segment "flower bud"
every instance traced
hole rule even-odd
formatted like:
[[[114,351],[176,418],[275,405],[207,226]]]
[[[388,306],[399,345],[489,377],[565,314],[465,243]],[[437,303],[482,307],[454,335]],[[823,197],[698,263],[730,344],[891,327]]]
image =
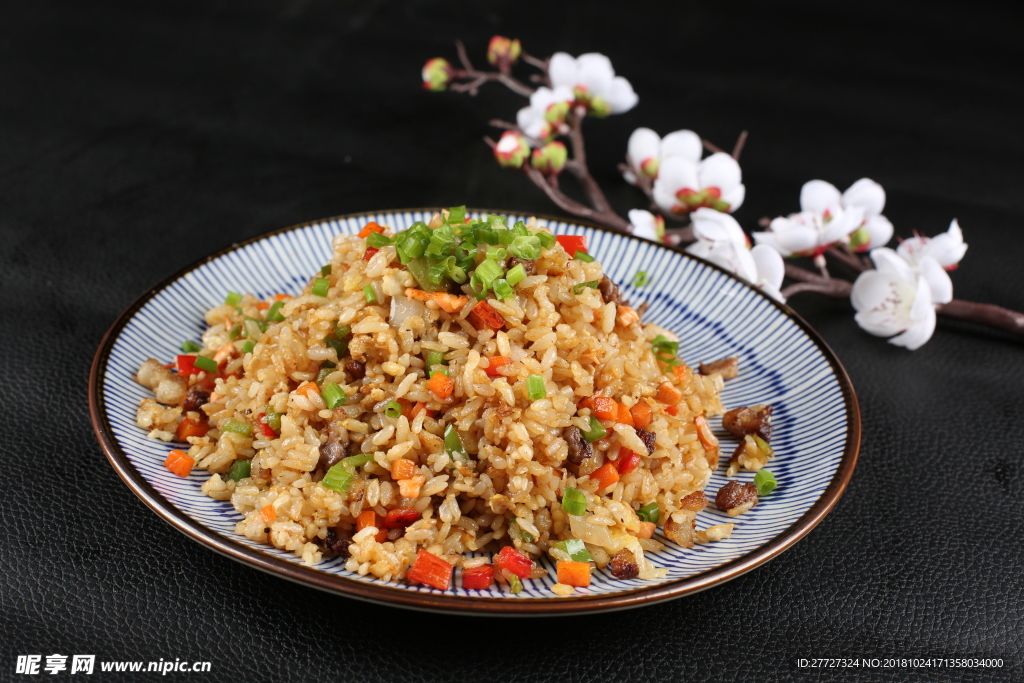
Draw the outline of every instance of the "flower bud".
[[[533,151],[531,161],[533,167],[548,175],[552,175],[560,173],[564,167],[567,160],[567,150],[564,144],[558,141],[553,141]]]
[[[423,89],[431,91],[444,91],[452,78],[452,71],[450,63],[446,60],[438,57],[428,60],[423,67],[422,71]]]
[[[516,168],[520,168],[530,153],[530,148],[528,143],[524,137],[513,131],[505,131],[494,148],[494,155],[499,164],[504,167]]]
[[[551,124],[555,130],[564,123],[569,112],[570,104],[568,101],[558,101],[549,105],[546,110],[544,115],[544,119]]]
[[[503,36],[495,35],[490,40],[487,51],[487,56],[488,62],[499,67],[502,71],[506,70],[517,61],[521,53],[521,42],[517,39],[512,40]]]

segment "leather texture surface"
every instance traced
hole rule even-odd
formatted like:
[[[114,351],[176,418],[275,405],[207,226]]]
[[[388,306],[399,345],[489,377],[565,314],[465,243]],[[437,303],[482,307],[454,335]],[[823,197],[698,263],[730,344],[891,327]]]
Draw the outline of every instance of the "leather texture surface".
[[[644,124],[661,133],[688,127],[726,148],[744,127],[752,133],[742,158],[748,200],[736,217],[750,231],[759,218],[795,211],[802,182],[821,177],[843,188],[864,175],[883,183],[897,235],[937,234],[957,216],[971,249],[953,277],[956,297],[1024,310],[1024,138],[1021,133],[1020,44],[1012,16],[976,3],[709,3],[639,4],[267,1],[209,2],[39,0],[5,5],[0,30],[0,372],[4,390],[0,471],[5,478],[0,540],[0,680],[30,680],[14,672],[17,655],[92,653],[102,660],[209,660],[209,674],[169,674],[168,678],[234,681],[721,680],[1021,681],[1024,622],[1024,344],[1018,339],[944,319],[930,343],[912,354],[860,331],[847,303],[804,294],[791,302],[837,352],[858,391],[865,429],[860,463],[844,498],[818,528],[779,558],[729,583],[677,601],[609,615],[525,620],[468,618],[401,611],[327,595],[244,567],[193,543],[145,509],[109,466],[91,431],[86,396],[89,364],[106,328],[134,298],[168,274],[228,244],[282,226],[349,211],[462,203],[550,213],[558,212],[524,177],[498,168],[482,141],[489,117],[513,118],[522,100],[494,85],[475,98],[421,91],[418,70],[433,55],[454,59],[453,40],[462,37],[479,66],[492,33],[519,36],[530,53],[604,51],[641,96],[636,110],[586,125],[590,166],[619,211],[644,206],[643,197],[616,177],[630,131]],[[801,669],[798,658],[1002,657],[1004,669]]]

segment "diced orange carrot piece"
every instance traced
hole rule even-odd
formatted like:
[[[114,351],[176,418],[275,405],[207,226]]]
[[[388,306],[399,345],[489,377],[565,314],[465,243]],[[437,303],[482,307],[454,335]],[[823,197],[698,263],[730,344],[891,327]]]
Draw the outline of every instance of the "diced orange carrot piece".
[[[276,510],[272,504],[268,504],[260,509],[260,513],[263,520],[266,525],[276,520],[277,516]]]
[[[454,382],[447,376],[440,372],[436,372],[431,378],[428,383],[428,387],[440,400],[445,400],[451,397],[454,389]]]
[[[367,223],[358,234],[358,237],[364,239],[368,237],[370,233],[376,232],[377,233],[383,233],[386,228],[372,221]]]
[[[412,582],[425,584],[441,590],[448,590],[454,566],[443,559],[432,554],[424,549],[419,549],[416,558],[406,575],[407,579]]]
[[[417,474],[407,479],[403,479],[398,482],[400,495],[405,498],[417,498],[425,481],[425,476],[421,474]]]
[[[414,418],[412,413],[414,404],[410,401],[404,398],[399,398],[395,400],[401,407],[401,415],[406,417],[410,421]]]
[[[626,407],[624,403],[618,403],[618,413],[616,418],[616,422],[630,426],[635,426],[635,424],[630,409]]]
[[[410,419],[415,419],[421,412],[425,412],[427,417],[433,417],[434,411],[426,409],[426,402],[419,401],[413,406],[410,411]]]
[[[269,309],[271,303],[263,301],[261,301],[256,303],[255,307],[261,311]]]
[[[677,365],[672,368],[675,379],[679,382],[683,382],[687,381],[690,376],[692,372],[687,366],[683,365]]]
[[[480,301],[472,310],[468,316],[469,321],[476,329],[481,330],[486,328],[498,330],[505,326],[505,319],[491,306],[485,301]]]
[[[408,479],[415,475],[418,470],[417,464],[412,460],[403,458],[399,458],[392,462],[391,471],[392,478],[397,481]]]
[[[379,542],[384,542],[387,538],[387,529],[384,528],[382,519],[373,509],[363,511],[357,516],[356,523],[357,532],[362,530],[367,527],[374,527],[378,530],[374,537]]]
[[[469,300],[468,296],[462,295],[455,295],[445,292],[434,292],[431,298],[437,303],[440,308],[449,313],[453,314],[459,312],[467,304]]]
[[[697,429],[697,434],[700,441],[704,448],[709,449],[716,448],[719,444],[718,440],[711,430],[704,415],[699,415],[693,420]]]
[[[615,421],[618,416],[618,405],[615,400],[607,397],[595,396],[593,399],[593,413],[599,419]]]
[[[499,371],[501,367],[512,363],[512,359],[508,357],[497,355],[499,356],[493,356],[489,358],[489,364],[485,371],[486,374],[491,377],[497,377],[501,374]]]
[[[186,416],[181,419],[178,425],[176,432],[176,437],[177,441],[186,442],[188,437],[200,437],[205,435],[209,430],[209,426],[204,420],[194,420]]]
[[[598,493],[613,485],[619,481],[619,474],[615,464],[611,462],[608,462],[590,474],[591,478],[599,481]]]
[[[656,528],[656,524],[652,522],[640,522],[640,529],[637,534],[637,538],[646,538],[648,539],[653,538]]]
[[[665,381],[659,385],[656,397],[659,402],[672,406],[678,404],[682,397],[681,393],[671,382]]]
[[[591,578],[590,571],[590,565],[588,562],[566,561],[559,561],[557,564],[557,571],[558,583],[578,587],[589,587]]]
[[[629,410],[633,418],[634,428],[643,429],[650,425],[653,420],[653,412],[649,403],[641,399]]]
[[[674,416],[678,415],[678,407],[676,406],[667,406],[664,411],[670,415]]]
[[[300,385],[295,391],[295,392],[308,398],[313,394],[319,395],[320,393],[319,389],[315,383],[307,381]]]
[[[163,465],[171,472],[177,476],[183,478],[188,477],[196,461],[180,449],[175,449],[170,451]]]
[[[234,344],[229,342],[220,348],[216,353],[213,360],[219,365],[220,365],[237,353]]]
[[[578,403],[578,409],[593,409],[594,403],[593,397],[588,396],[582,400]]]
[[[275,302],[283,301],[288,299],[291,298],[290,295],[285,294],[281,293],[276,293],[274,299]]]
[[[624,327],[628,327],[634,323],[638,323],[640,318],[636,311],[632,307],[620,305],[617,308],[617,319],[620,325]]]

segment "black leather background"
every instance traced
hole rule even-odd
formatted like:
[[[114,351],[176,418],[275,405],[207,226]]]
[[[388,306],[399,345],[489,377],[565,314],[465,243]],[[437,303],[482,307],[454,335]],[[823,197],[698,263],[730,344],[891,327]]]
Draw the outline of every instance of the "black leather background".
[[[609,615],[521,620],[437,616],[368,605],[299,587],[224,559],[172,530],[130,493],[107,463],[90,429],[85,390],[89,363],[104,331],[127,304],[162,277],[225,245],[281,226],[350,211],[461,203],[547,212],[557,211],[522,177],[497,168],[481,140],[491,116],[513,117],[520,100],[495,86],[475,98],[422,92],[418,70],[431,55],[454,57],[453,40],[462,37],[479,64],[491,33],[520,36],[531,53],[604,51],[640,93],[640,106],[624,115],[586,123],[591,165],[620,211],[644,204],[614,171],[632,129],[645,124],[663,133],[686,126],[727,147],[743,127],[752,133],[742,160],[749,197],[736,217],[750,230],[759,218],[795,211],[802,182],[819,176],[843,188],[864,175],[883,183],[898,235],[935,234],[959,217],[971,250],[953,277],[956,296],[1024,310],[1024,181],[1019,20],[978,3],[769,3],[341,2],[337,0],[3,2],[0,36],[0,372],[1,381],[0,680],[28,680],[13,673],[17,654],[94,653],[101,659],[210,659],[213,672],[167,678],[230,681],[745,680],[1024,681],[1021,656],[1024,601],[1024,347],[1020,340],[944,320],[929,344],[913,354],[860,331],[846,303],[801,294],[792,303],[836,350],[853,379],[863,412],[864,438],[859,467],[840,505],[808,537],[774,561],[726,585],[675,602]],[[1004,657],[1004,670],[798,670],[797,657]]]

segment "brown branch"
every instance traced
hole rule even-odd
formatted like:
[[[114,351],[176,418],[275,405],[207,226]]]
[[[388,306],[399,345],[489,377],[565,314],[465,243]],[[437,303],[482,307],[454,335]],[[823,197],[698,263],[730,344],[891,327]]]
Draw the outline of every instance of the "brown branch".
[[[937,308],[937,313],[946,317],[963,320],[1012,333],[1024,337],[1024,314],[991,304],[972,302],[955,299]]]
[[[454,68],[452,72],[455,77],[461,78],[472,79],[469,83],[453,83],[448,87],[455,92],[467,92],[471,95],[476,95],[480,86],[489,81],[498,81],[516,93],[528,97],[536,90],[507,74],[498,72],[484,72],[476,70],[469,59],[464,44],[458,39],[456,46],[459,59],[463,67],[462,71]]]
[[[870,268],[865,263],[844,244],[839,247],[833,245],[828,247],[825,253],[859,273]]]
[[[748,136],[748,131],[743,130],[738,137],[733,149],[731,156],[738,162]]]
[[[615,214],[615,213],[599,185],[590,173],[587,164],[585,147],[582,129],[582,121],[583,117],[580,112],[572,111],[567,115],[567,122],[569,126],[569,135],[573,152],[573,158],[566,163],[566,167],[579,181],[591,205],[599,212],[603,214]]]
[[[713,153],[724,153],[724,150],[723,150],[709,141],[704,139],[701,140],[701,141],[704,148],[709,151]]]
[[[780,291],[786,299],[800,292],[811,291],[835,298],[849,298],[852,288],[852,284],[848,281],[837,279],[822,279],[815,281],[806,281],[793,284]]]
[[[568,197],[555,186],[551,184],[546,176],[538,170],[525,163],[523,168],[528,178],[550,198],[559,207],[568,212],[622,232],[630,233],[630,223],[612,211],[603,212],[587,206]]]

